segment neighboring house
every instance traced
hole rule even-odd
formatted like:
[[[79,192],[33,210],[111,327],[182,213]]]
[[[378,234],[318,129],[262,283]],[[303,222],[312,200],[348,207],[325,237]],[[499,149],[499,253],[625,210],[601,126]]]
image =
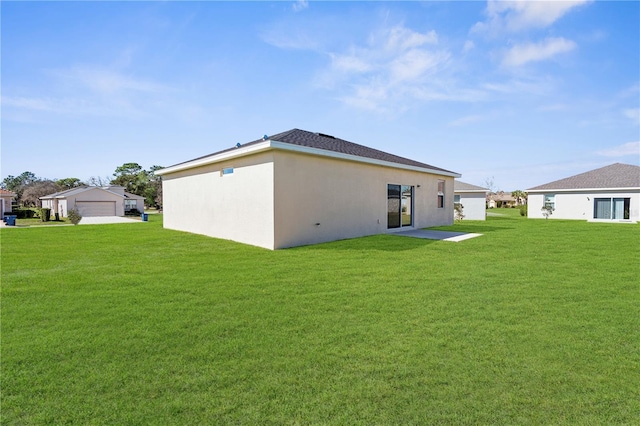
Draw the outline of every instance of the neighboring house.
[[[12,202],[16,195],[16,194],[8,190],[0,189],[0,218],[4,216],[5,213],[12,213]]]
[[[486,197],[489,191],[489,189],[455,180],[454,185],[454,204],[461,204],[463,207],[464,220],[486,220]]]
[[[164,227],[236,241],[270,249],[278,249],[409,229],[453,224],[453,179],[461,176],[457,173],[353,143],[328,135],[295,129],[267,137],[157,171],[162,176]]]
[[[542,208],[546,205],[553,209],[552,214],[548,217],[558,219],[581,219],[591,221],[614,221],[635,222],[640,221],[640,166],[617,163],[611,165],[552,182],[532,188],[528,190],[528,218],[543,218]]]
[[[120,186],[96,187],[84,186],[63,191],[45,196],[40,198],[43,208],[50,208],[52,215],[59,214],[59,217],[67,217],[68,211],[75,208],[83,217],[102,216],[124,216],[126,212],[135,211],[139,213],[144,212],[144,197],[129,193],[124,191],[124,187]]]
[[[518,200],[511,195],[511,193],[506,193],[502,191],[497,192],[499,193],[488,193],[486,197],[486,204],[488,208],[510,208],[514,207],[518,205]]]

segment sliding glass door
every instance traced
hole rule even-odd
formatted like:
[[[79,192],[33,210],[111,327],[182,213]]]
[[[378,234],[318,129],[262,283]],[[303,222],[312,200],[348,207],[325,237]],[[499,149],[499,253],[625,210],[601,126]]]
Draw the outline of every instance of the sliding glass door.
[[[388,229],[413,226],[413,210],[414,206],[413,199],[413,186],[389,184],[387,190]]]
[[[594,198],[594,219],[605,219],[614,220],[629,219],[630,205],[630,198]]]

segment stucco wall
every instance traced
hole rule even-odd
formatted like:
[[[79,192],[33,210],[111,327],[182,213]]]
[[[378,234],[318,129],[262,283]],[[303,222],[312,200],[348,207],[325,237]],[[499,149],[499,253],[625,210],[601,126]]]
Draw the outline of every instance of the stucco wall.
[[[206,235],[219,238],[232,240],[271,249],[274,249],[273,232],[273,166],[270,152],[234,159],[227,162],[219,163],[189,170],[163,175],[163,221],[166,228]],[[220,170],[233,166],[233,174],[222,175]]]
[[[452,224],[453,220],[453,178],[430,174],[308,155],[278,151],[274,153],[275,211],[275,235],[274,248],[283,248],[389,232],[394,232],[387,229],[387,184],[414,185],[414,227],[419,228]],[[445,208],[437,208],[437,183],[439,179],[445,181]]]
[[[528,218],[544,218],[541,210],[543,206],[544,194],[555,194],[555,209],[549,219],[570,219],[593,220],[594,206],[594,198],[631,198],[630,203],[630,221],[640,221],[640,191],[630,192],[595,191],[585,192],[556,192],[551,191],[544,193],[529,193],[528,198]]]
[[[460,201],[463,207],[464,220],[486,220],[486,193],[468,193],[460,192],[455,194],[460,196]]]
[[[1,197],[0,200],[1,206],[0,204],[0,209],[2,214],[7,213],[11,213],[12,211],[12,206],[11,202],[13,198],[14,197]]]

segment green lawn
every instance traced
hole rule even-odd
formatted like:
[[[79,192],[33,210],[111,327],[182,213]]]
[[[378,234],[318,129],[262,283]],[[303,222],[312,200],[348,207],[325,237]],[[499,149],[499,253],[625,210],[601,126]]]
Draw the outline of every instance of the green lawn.
[[[162,424],[639,424],[640,412],[640,225],[591,223],[553,220],[528,220],[515,215],[489,217],[486,222],[464,221],[446,229],[483,233],[480,237],[456,243],[383,235],[272,252],[240,244],[162,229],[162,215],[150,215],[148,223],[1,229],[2,424]]]

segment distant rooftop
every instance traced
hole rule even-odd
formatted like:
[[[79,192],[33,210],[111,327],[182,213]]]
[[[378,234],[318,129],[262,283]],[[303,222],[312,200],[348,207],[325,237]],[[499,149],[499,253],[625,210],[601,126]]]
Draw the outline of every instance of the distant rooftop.
[[[529,191],[548,190],[596,189],[621,188],[640,188],[640,166],[631,165],[620,163],[616,163],[611,165],[541,185],[529,189]]]
[[[478,192],[489,192],[489,189],[471,184],[459,181],[460,180],[455,180],[454,183],[454,191],[459,192],[471,191]]]

